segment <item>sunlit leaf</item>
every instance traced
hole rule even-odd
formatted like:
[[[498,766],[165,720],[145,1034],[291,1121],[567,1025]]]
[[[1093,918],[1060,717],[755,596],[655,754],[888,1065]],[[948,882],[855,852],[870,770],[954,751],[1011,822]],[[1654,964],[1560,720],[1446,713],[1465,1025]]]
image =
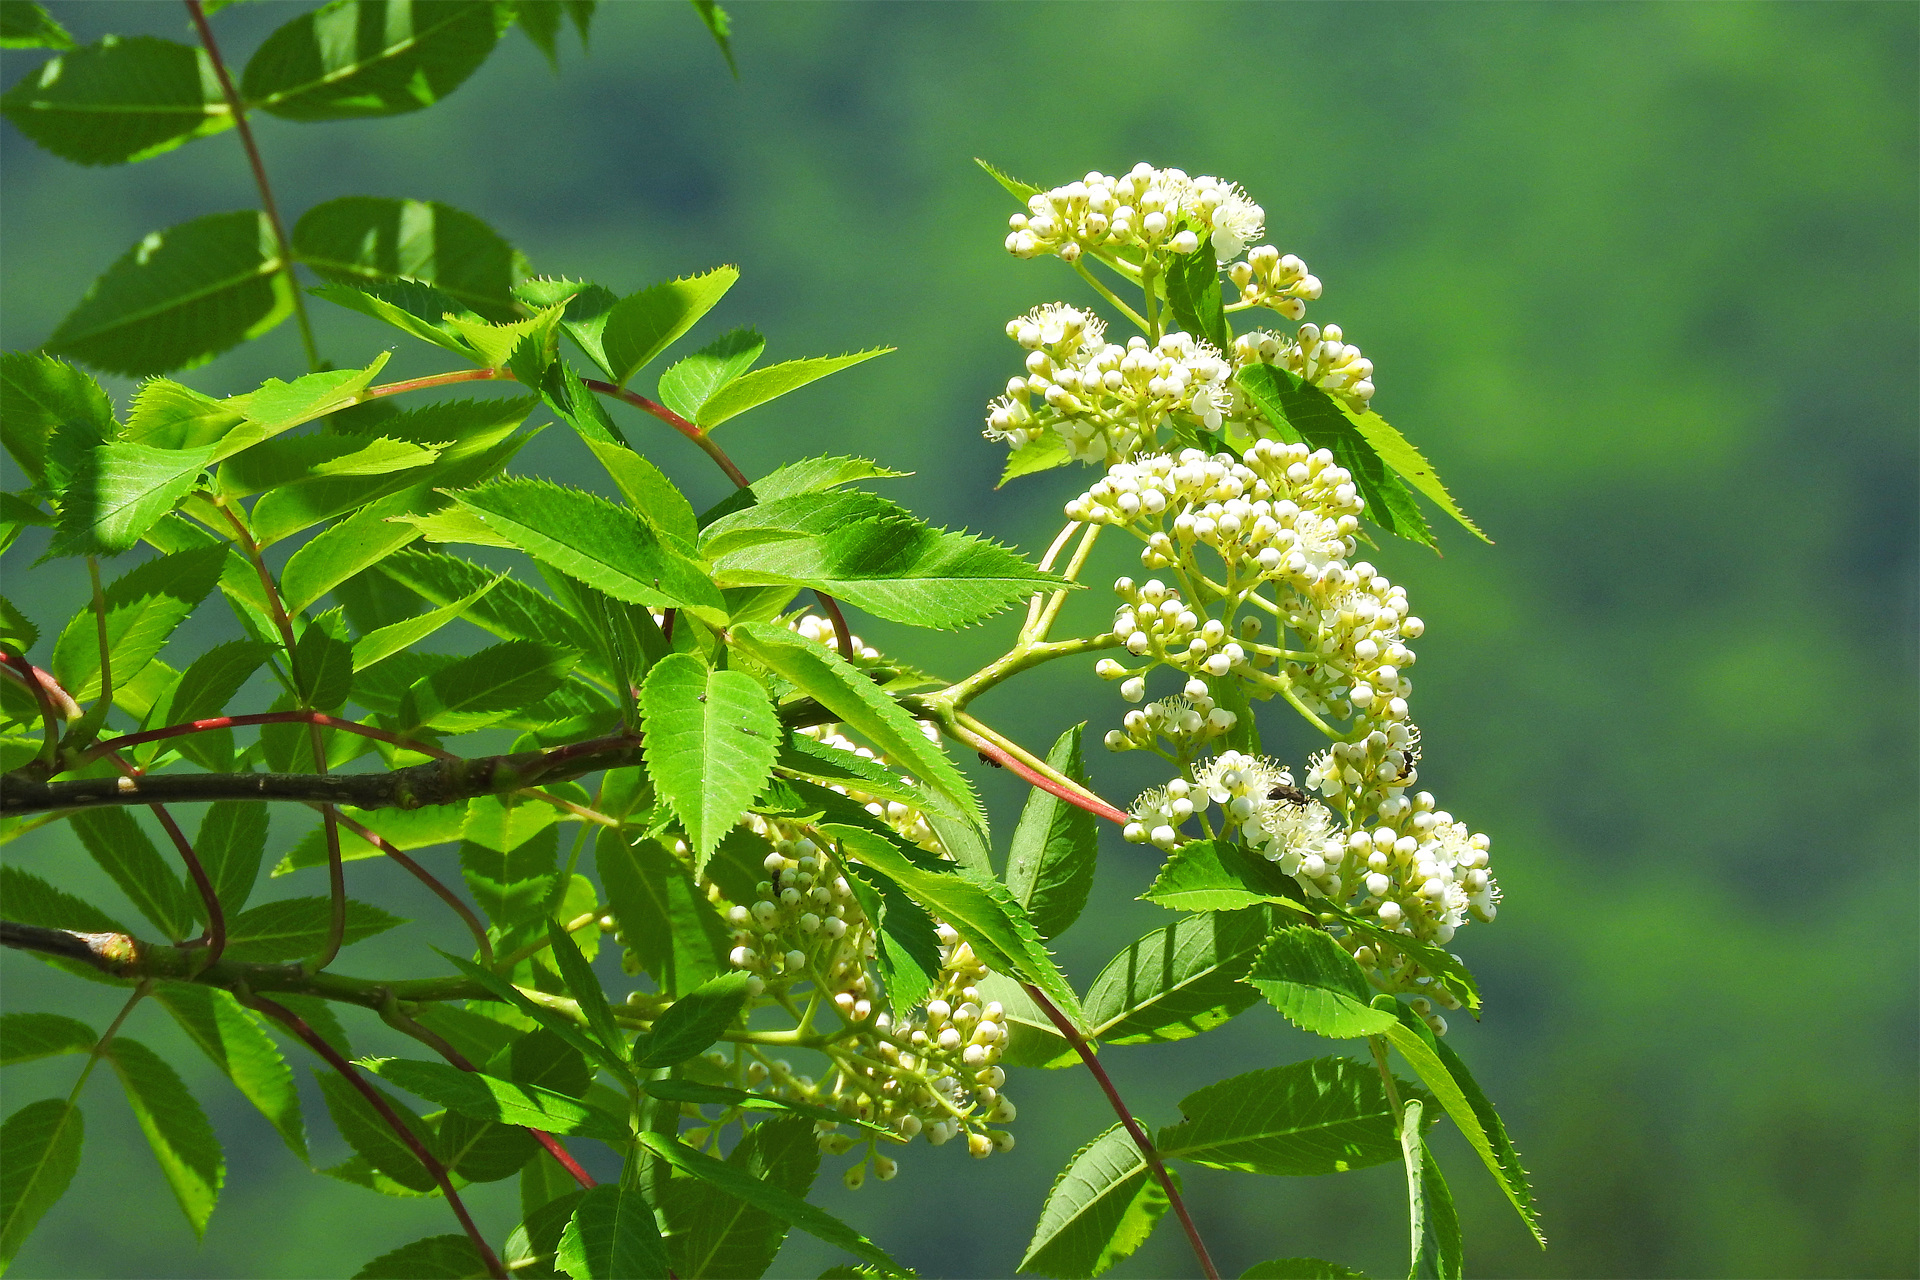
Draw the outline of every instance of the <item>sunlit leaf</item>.
[[[1074,1280],[1096,1276],[1139,1249],[1171,1203],[1124,1126],[1116,1123],[1073,1156],[1053,1185],[1042,1208],[1036,1229],[1018,1268],[1022,1272]]]
[[[202,1109],[171,1066],[143,1044],[121,1034],[109,1044],[107,1055],[123,1086],[129,1102],[168,1183],[197,1236],[204,1236],[227,1170],[221,1147]]]
[[[490,54],[503,27],[501,7],[481,0],[441,0],[404,6],[377,0],[337,0],[295,19],[269,35],[248,62],[239,88],[248,104],[292,120],[356,119],[407,113],[428,107],[456,89]]]

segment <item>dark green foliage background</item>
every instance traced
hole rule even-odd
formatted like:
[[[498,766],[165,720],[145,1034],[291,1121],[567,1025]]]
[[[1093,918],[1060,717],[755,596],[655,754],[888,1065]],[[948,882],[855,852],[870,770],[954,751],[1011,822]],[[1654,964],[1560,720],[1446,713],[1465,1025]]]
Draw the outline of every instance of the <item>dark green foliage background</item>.
[[[256,126],[290,220],[318,200],[359,193],[439,199],[484,217],[542,268],[624,288],[733,260],[744,279],[709,327],[760,323],[773,359],[893,343],[901,352],[721,431],[750,474],[806,451],[864,452],[920,474],[895,493],[931,519],[1039,544],[1081,473],[1055,472],[991,493],[1002,451],[977,436],[982,404],[1015,367],[1005,318],[1077,287],[1057,262],[1015,263],[999,249],[1008,202],[969,162],[980,154],[1043,186],[1142,159],[1240,179],[1268,209],[1275,244],[1302,255],[1328,286],[1313,318],[1340,322],[1381,368],[1379,408],[1423,447],[1498,547],[1443,534],[1444,561],[1398,546],[1383,558],[1430,624],[1417,677],[1429,783],[1445,804],[1491,833],[1507,909],[1459,940],[1488,992],[1484,1026],[1458,1016],[1452,1040],[1499,1102],[1535,1174],[1552,1251],[1539,1255],[1455,1136],[1443,1138],[1476,1274],[1532,1276],[1910,1276],[1916,1273],[1915,878],[1916,11],[1909,5],[1727,6],[739,5],[737,84],[682,5],[604,5],[590,58],[569,46],[559,81],[518,34],[444,106],[391,122]],[[177,1058],[233,1147],[225,1201],[197,1250],[110,1082],[90,1086],[88,1154],[76,1186],[19,1256],[16,1275],[334,1275],[443,1224],[441,1208],[380,1199],[303,1172],[253,1112],[187,1050]],[[254,200],[240,150],[225,136],[133,168],[77,170],[4,127],[4,346],[41,342],[95,274],[146,231]],[[823,1201],[927,1275],[1007,1274],[1059,1164],[1108,1121],[1083,1072],[1019,1075],[1019,1149],[986,1165],[915,1147],[897,1183],[849,1195],[823,1178]],[[1390,1274],[1404,1245],[1397,1169],[1304,1183],[1188,1172],[1195,1212],[1224,1268],[1309,1252]],[[1137,1108],[1159,1122],[1199,1083],[1309,1052],[1264,1006],[1199,1046],[1112,1050],[1107,1059]],[[1115,948],[1166,917],[1135,902],[1152,862],[1115,840],[1063,958],[1082,985]],[[977,711],[1038,750],[1073,719],[1114,720],[1112,693],[1081,670],[1030,676]],[[98,1013],[118,999],[9,952],[0,961],[7,1006]],[[292,326],[184,378],[218,395],[300,369]],[[191,38],[177,7],[99,3],[54,7],[83,43],[111,30]],[[84,579],[67,560],[6,587],[44,627],[82,607]],[[316,303],[324,352],[362,364],[387,335]],[[293,10],[265,2],[218,16],[235,62]],[[60,840],[36,839],[4,855],[75,888],[92,888]],[[998,650],[992,626],[909,656],[955,675]],[[685,443],[656,430],[654,454],[700,497],[726,490]],[[1173,1275],[1192,1265],[1170,1224],[1116,1275]],[[414,892],[365,862],[350,869],[356,895],[424,917]],[[72,1063],[13,1069],[7,1106],[68,1086]],[[550,432],[521,465],[588,477],[586,453]],[[1149,778],[1095,751],[1096,783],[1122,801]],[[511,1222],[511,1181],[471,1197],[496,1239]],[[388,972],[419,952],[379,942],[347,960],[353,972]],[[798,1240],[774,1273],[814,1275],[830,1254]],[[987,792],[1004,831],[1018,810],[1015,787],[994,777]],[[1096,589],[1075,604],[1083,620],[1109,609]],[[128,1029],[174,1050],[157,1021]],[[8,84],[39,55],[8,53]],[[406,352],[387,376],[430,367]]]

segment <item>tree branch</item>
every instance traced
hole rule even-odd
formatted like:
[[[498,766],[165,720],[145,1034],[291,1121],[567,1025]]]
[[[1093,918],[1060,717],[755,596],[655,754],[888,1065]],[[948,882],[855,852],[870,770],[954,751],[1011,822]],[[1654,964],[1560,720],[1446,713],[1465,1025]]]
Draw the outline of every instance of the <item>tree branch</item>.
[[[404,1004],[449,1000],[496,1000],[485,988],[463,977],[394,980],[359,979],[327,972],[307,974],[296,964],[245,963],[226,959],[207,965],[205,949],[155,944],[118,932],[89,933],[0,920],[0,945],[83,963],[112,979],[134,982],[150,979],[198,983],[231,991],[276,992],[317,997],[379,1011],[397,1001]]]

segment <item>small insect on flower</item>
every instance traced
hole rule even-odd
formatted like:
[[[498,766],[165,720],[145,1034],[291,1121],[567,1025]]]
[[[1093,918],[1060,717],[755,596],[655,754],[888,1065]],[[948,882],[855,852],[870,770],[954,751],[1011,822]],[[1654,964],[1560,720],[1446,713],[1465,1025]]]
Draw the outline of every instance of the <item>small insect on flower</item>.
[[[1305,806],[1308,798],[1304,792],[1290,783],[1280,783],[1271,787],[1268,793],[1269,799],[1297,806]]]

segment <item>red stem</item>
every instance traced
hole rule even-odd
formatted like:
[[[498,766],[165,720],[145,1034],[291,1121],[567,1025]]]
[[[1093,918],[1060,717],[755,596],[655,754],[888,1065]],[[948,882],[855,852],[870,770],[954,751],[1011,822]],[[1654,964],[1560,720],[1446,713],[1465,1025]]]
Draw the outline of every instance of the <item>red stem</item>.
[[[989,740],[970,735],[962,739],[970,746],[1000,765],[1012,771],[1028,783],[1096,816],[1121,824],[1129,823],[1131,819],[1126,813],[1095,797],[1072,790],[1039,773],[1011,754]]]
[[[380,729],[312,710],[289,711],[213,717],[124,735],[97,745],[81,757],[80,764],[106,753],[149,742],[224,728],[253,726],[281,723],[306,723],[343,731],[386,742],[417,753],[441,759],[457,759],[454,754],[436,746],[415,741]]]
[[[43,682],[40,670],[20,655],[0,652],[0,663],[32,692],[43,718],[43,746],[39,756],[50,769],[58,759],[59,731],[51,694]]]
[[[435,1049],[452,1065],[461,1071],[478,1072],[476,1065],[439,1035],[416,1021],[396,1012],[382,1014],[390,1024]],[[584,1189],[591,1189],[598,1184],[578,1163],[552,1133],[529,1126],[523,1126]]]
[[[356,1088],[435,1179],[494,1280],[509,1280],[508,1273],[475,1224],[453,1186],[445,1166],[432,1155],[387,1103],[386,1099],[363,1078],[357,1070],[295,1013],[273,1001],[252,995],[245,1002],[280,1021]]]
[[[339,821],[360,838],[378,849],[387,857],[400,865],[438,896],[461,918],[476,941],[483,966],[491,968],[493,963],[493,950],[485,928],[466,905],[440,880],[392,843],[365,826],[342,814],[337,816]]]
[[[1070,1019],[1034,985],[1023,984],[1024,988],[1075,1050],[1107,1096],[1110,1104],[1169,1198],[1170,1204],[1186,1232],[1195,1255],[1207,1280],[1219,1280],[1219,1274],[1190,1216],[1182,1198],[1148,1136],[1129,1110],[1095,1055]]]

